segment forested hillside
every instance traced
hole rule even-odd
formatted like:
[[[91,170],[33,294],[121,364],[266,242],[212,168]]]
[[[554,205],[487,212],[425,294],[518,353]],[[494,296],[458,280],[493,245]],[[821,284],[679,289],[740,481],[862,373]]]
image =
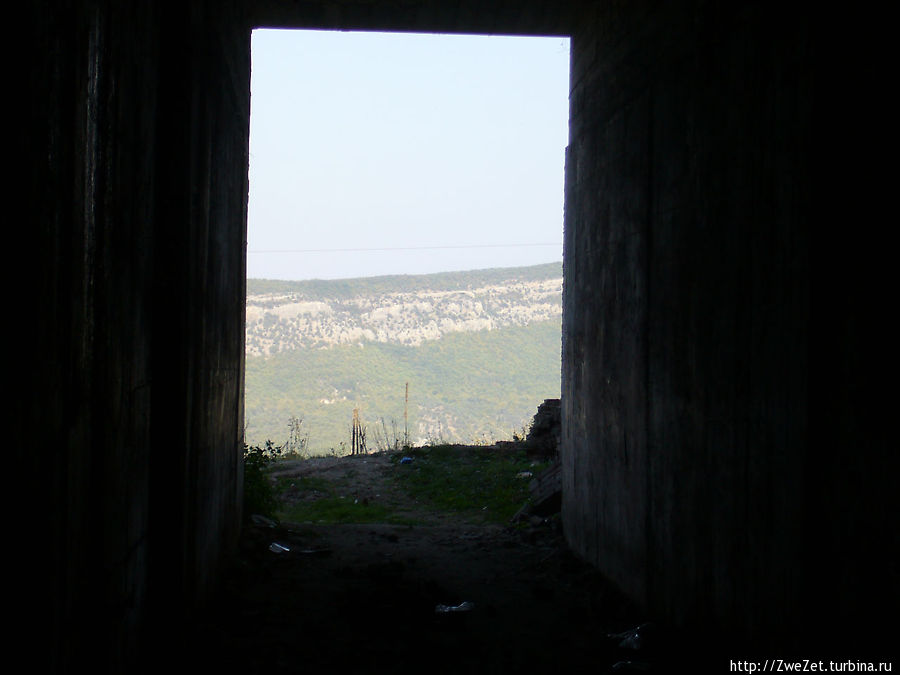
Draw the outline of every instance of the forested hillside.
[[[411,443],[491,441],[521,433],[544,398],[559,397],[560,371],[561,266],[554,264],[525,268],[335,281],[293,282],[248,280],[245,433],[248,443],[286,442],[291,434],[289,420],[303,420],[292,440],[301,439],[312,454],[348,452],[353,411],[358,408],[370,450],[402,441],[407,427]]]

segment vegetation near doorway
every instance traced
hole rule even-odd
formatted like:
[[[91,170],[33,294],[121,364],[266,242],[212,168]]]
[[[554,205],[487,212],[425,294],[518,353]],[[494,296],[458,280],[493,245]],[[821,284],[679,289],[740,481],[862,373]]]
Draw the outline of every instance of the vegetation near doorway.
[[[529,457],[520,441],[488,446],[439,445],[409,448],[399,452],[387,452],[339,457],[312,457],[307,459],[281,461],[270,464],[265,471],[277,503],[276,515],[283,522],[318,524],[356,523],[383,523],[399,525],[421,525],[434,524],[447,517],[473,524],[509,524],[512,517],[528,500],[530,479],[547,466]]]

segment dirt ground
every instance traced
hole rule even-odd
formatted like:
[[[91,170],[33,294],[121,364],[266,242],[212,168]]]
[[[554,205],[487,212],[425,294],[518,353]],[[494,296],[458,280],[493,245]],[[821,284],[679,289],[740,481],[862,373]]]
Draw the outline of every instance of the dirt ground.
[[[278,465],[277,473],[285,478],[316,475],[346,485],[348,500],[383,499],[421,525],[364,524],[320,525],[305,523],[256,524],[245,528],[238,557],[219,595],[197,629],[196,643],[210,672],[273,673],[424,673],[659,672],[667,657],[648,626],[638,646],[610,636],[640,626],[644,619],[629,608],[594,569],[584,564],[567,550],[556,517],[533,517],[521,526],[476,523],[422,506],[389,484],[389,472],[402,469],[386,453],[343,458],[322,458]]]

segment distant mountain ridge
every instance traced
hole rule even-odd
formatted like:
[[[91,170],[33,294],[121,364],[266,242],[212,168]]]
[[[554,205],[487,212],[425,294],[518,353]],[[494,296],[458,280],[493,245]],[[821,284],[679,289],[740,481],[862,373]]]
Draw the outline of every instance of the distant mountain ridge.
[[[269,356],[294,349],[326,347],[370,341],[417,346],[452,332],[477,332],[558,319],[561,315],[562,270],[559,262],[529,267],[442,273],[431,275],[394,276],[331,281],[307,281],[291,282],[248,280],[246,327],[247,356]]]
[[[412,292],[427,288],[433,290],[462,290],[509,281],[531,281],[562,277],[562,262],[554,262],[536,265],[507,268],[494,268],[433,273],[417,275],[385,275],[370,277],[348,278],[326,280],[318,279],[293,281],[252,278],[247,279],[248,295],[295,293],[304,297],[327,298],[346,298],[360,293],[369,294],[380,294],[392,292]]]
[[[288,419],[304,420],[301,435],[313,454],[339,449],[349,441],[349,425],[355,408],[370,427],[369,448],[392,443],[408,417],[410,442],[420,443],[432,440],[469,442],[508,437],[528,424],[541,400],[559,396],[562,270],[560,262],[530,267],[324,281],[293,282],[249,279],[247,296],[245,434],[251,445],[270,439],[280,444],[288,438]],[[411,389],[408,405],[404,399],[406,382]]]

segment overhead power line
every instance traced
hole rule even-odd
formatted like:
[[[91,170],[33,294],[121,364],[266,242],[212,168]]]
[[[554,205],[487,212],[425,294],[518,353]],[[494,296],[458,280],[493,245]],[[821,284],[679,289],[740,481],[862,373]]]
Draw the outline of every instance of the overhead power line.
[[[303,253],[363,252],[397,251],[412,250],[470,249],[485,248],[543,247],[562,247],[562,243],[551,243],[487,244],[453,245],[424,246],[392,247],[350,248],[291,249],[248,250],[247,254]]]

